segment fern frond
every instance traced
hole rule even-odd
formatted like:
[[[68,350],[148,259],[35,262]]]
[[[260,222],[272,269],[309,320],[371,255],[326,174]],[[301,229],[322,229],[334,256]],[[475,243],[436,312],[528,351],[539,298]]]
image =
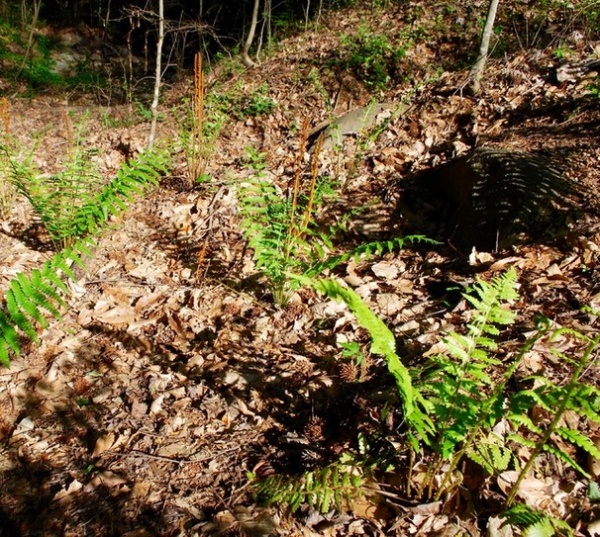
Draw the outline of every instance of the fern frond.
[[[413,386],[410,372],[402,363],[396,352],[396,344],[394,335],[385,324],[370,309],[354,291],[343,287],[336,281],[332,279],[324,279],[316,281],[309,280],[315,289],[325,294],[330,298],[344,302],[356,317],[359,324],[369,332],[372,340],[371,351],[384,357],[389,371],[395,380],[402,402],[405,417],[411,428],[415,431],[418,438],[427,443],[433,430],[433,424],[427,414],[427,404],[417,389]]]
[[[275,301],[280,305],[284,305],[289,299],[293,291],[299,287],[300,281],[294,276],[306,274],[308,268],[317,260],[322,258],[331,245],[326,235],[320,232],[311,217],[314,206],[307,206],[308,203],[314,203],[314,197],[309,196],[306,200],[300,200],[295,191],[293,199],[286,199],[276,186],[264,179],[264,174],[260,174],[251,178],[239,190],[244,236],[252,250],[256,266],[270,281]],[[311,189],[317,188],[316,183],[311,183]]]
[[[513,454],[510,448],[506,444],[506,442],[494,433],[490,433],[484,438],[480,438],[478,442],[473,444],[467,449],[466,453],[469,458],[478,464],[490,475],[507,470],[513,459]]]
[[[439,448],[442,459],[451,456],[457,443],[462,442],[476,424],[481,424],[485,414],[484,409],[491,409],[497,406],[491,397],[494,393],[495,384],[488,371],[494,366],[498,366],[501,362],[489,354],[497,349],[497,343],[489,336],[497,336],[500,327],[514,322],[515,314],[509,310],[504,309],[503,303],[519,298],[516,289],[516,271],[512,269],[488,282],[479,279],[463,297],[475,308],[472,312],[472,320],[468,323],[466,335],[451,331],[443,340],[447,348],[446,354],[434,356],[432,360],[432,370],[422,387],[434,406],[437,420]]]
[[[46,317],[46,312],[56,318],[60,318],[60,309],[65,306],[64,295],[68,294],[68,288],[63,278],[76,279],[71,267],[73,263],[83,265],[81,256],[89,253],[87,245],[84,241],[78,241],[73,247],[57,253],[50,259],[46,261],[40,269],[34,269],[30,276],[20,273],[10,282],[3,303],[0,307],[0,363],[8,367],[10,359],[10,351],[18,355],[21,349],[19,338],[19,332],[37,343],[39,339],[37,333],[40,328],[46,328],[48,324]]]
[[[515,315],[504,308],[505,302],[519,298],[516,289],[516,271],[511,269],[504,274],[496,277],[489,282],[478,280],[464,296],[475,309],[470,312],[471,318],[465,334],[451,332],[443,340],[447,348],[446,352],[432,357],[428,375],[423,379],[420,389],[432,408],[430,416],[435,416],[436,436],[435,447],[437,455],[436,462],[430,466],[420,492],[427,488],[432,496],[434,483],[439,473],[443,474],[441,484],[437,484],[436,500],[454,484],[453,475],[463,456],[471,456],[491,473],[499,471],[509,454],[504,446],[489,446],[488,430],[503,417],[504,387],[513,374],[522,355],[516,356],[499,381],[489,373],[502,363],[489,353],[496,351],[497,345],[492,336],[499,334],[499,327],[514,322]],[[478,450],[477,445],[487,442],[489,447]],[[449,465],[442,469],[446,460],[450,460]]]
[[[37,343],[38,339],[37,333],[26,312],[30,309],[31,304],[29,300],[22,297],[20,301],[18,297],[16,297],[14,292],[11,288],[8,292],[5,297],[6,310],[13,325],[26,334],[32,340]]]
[[[596,460],[600,459],[600,451],[590,439],[577,430],[564,427],[558,427],[554,430],[557,434],[570,443],[580,448]]]
[[[541,444],[543,452],[548,452],[558,459],[562,461],[567,465],[574,469],[578,472],[585,477],[589,479],[591,477],[588,471],[587,471],[570,455],[565,451],[556,445],[552,444],[546,442],[546,443]]]
[[[598,391],[588,386],[581,381],[581,376],[588,366],[600,343],[600,335],[589,337],[577,332],[561,330],[561,333],[569,333],[577,339],[587,344],[582,354],[570,362],[575,366],[571,369],[567,382],[563,385],[558,385],[543,377],[539,376],[530,377],[538,384],[535,388],[518,393],[516,398],[522,399],[519,406],[523,407],[522,400],[528,398],[536,404],[540,404],[552,417],[550,423],[541,427],[535,439],[530,458],[526,463],[512,487],[507,498],[507,505],[511,504],[517,493],[520,484],[532,467],[538,455],[543,451],[551,453],[587,477],[587,472],[567,453],[553,442],[553,436],[556,435],[584,450],[594,457],[599,454],[598,449],[578,431],[569,429],[560,425],[566,411],[571,410],[580,414],[579,402],[582,395],[592,395],[594,403],[586,402],[583,406],[587,407],[585,412],[597,416],[600,399],[596,395]],[[521,417],[520,422],[528,425]],[[551,334],[550,341],[555,338]]]
[[[8,367],[10,362],[10,353],[11,349],[16,355],[20,352],[20,348],[17,331],[15,329],[15,323],[12,322],[10,317],[4,311],[0,310],[0,361],[4,366]]]
[[[106,185],[101,186],[101,177],[94,170],[90,171],[91,164],[81,156],[70,162],[65,170],[49,178],[39,174],[30,166],[20,163],[13,164],[12,182],[20,193],[27,198],[42,221],[55,242],[70,244],[76,239],[97,233],[111,214],[116,215],[126,209],[126,201],[130,201],[133,195],[143,194],[149,187],[158,185],[160,174],[166,170],[166,160],[164,155],[157,150],[140,155],[136,160],[122,165],[114,179]]]
[[[531,508],[523,504],[519,504],[504,512],[502,516],[506,519],[506,523],[523,529],[523,536],[532,537],[553,537],[560,535],[572,536],[574,533],[572,529],[566,522],[555,517],[550,516],[545,513]]]
[[[375,256],[379,256],[403,249],[406,244],[421,244],[436,245],[440,243],[421,235],[409,235],[411,236],[400,237],[384,241],[377,241],[363,244],[348,252],[326,258],[323,260],[315,263],[306,270],[305,274],[310,277],[316,277],[328,270],[333,270],[338,266],[352,259],[356,261],[361,260],[369,260]]]
[[[260,482],[255,479],[256,497],[261,504],[287,504],[293,512],[303,504],[306,504],[317,509],[324,514],[333,508],[344,509],[352,505],[353,501],[364,495],[363,491],[366,481],[362,468],[335,463],[319,470],[308,472],[300,477],[291,477],[279,475],[270,476]]]

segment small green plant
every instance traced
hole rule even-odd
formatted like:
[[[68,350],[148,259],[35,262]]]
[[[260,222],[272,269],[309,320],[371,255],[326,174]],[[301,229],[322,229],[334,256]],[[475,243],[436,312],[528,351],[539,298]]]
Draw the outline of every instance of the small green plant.
[[[79,160],[62,171],[48,178],[41,175],[24,166],[15,167],[13,181],[19,192],[27,198],[41,218],[52,239],[57,246],[67,246],[77,239],[97,232],[111,214],[117,214],[124,209],[123,199],[130,200],[132,195],[141,193],[151,185],[157,185],[160,171],[164,165],[160,156],[155,153],[142,155],[136,162],[123,165],[115,178],[109,184],[102,186],[97,174],[89,171],[84,160]]]
[[[193,94],[191,100],[183,100],[181,118],[179,122],[179,139],[188,164],[189,178],[191,182],[205,182],[203,179],[208,160],[212,154],[216,143],[223,128],[231,118],[241,119],[269,114],[276,106],[275,102],[268,94],[268,86],[264,84],[246,96],[239,97],[240,87],[226,92],[221,91],[218,84],[213,86],[210,92],[206,91],[203,67],[201,57],[198,53],[195,58]]]
[[[369,257],[375,253],[379,254],[402,247],[405,242],[423,242],[436,243],[421,236],[414,236],[364,244],[351,251],[336,255],[328,254],[333,248],[331,241],[338,229],[335,225],[324,229],[316,223],[315,217],[322,209],[325,203],[337,195],[331,177],[318,175],[318,161],[323,139],[319,138],[315,146],[309,173],[304,174],[303,156],[308,132],[308,124],[305,120],[302,130],[294,180],[287,195],[267,177],[264,154],[251,147],[247,149],[246,165],[256,173],[239,188],[240,210],[242,217],[242,228],[249,247],[253,249],[256,266],[268,280],[276,303],[282,306],[287,303],[295,290],[304,285],[308,285],[326,270],[331,270],[340,264],[352,258]]]
[[[365,362],[365,356],[363,352],[359,343],[351,341],[352,342],[346,342],[339,344],[342,349],[342,357],[347,359],[352,360],[355,365],[359,366]]]
[[[243,218],[242,225],[249,247],[253,249],[257,268],[265,275],[270,284],[275,302],[281,306],[286,305],[293,293],[301,284],[290,275],[303,274],[317,260],[322,258],[326,249],[331,246],[326,235],[320,233],[310,217],[312,210],[308,203],[300,206],[284,196],[276,186],[259,177],[245,184],[240,188],[241,208]]]
[[[47,314],[60,319],[60,311],[65,305],[63,297],[69,293],[63,278],[75,280],[75,275],[72,269],[73,263],[83,267],[82,255],[89,255],[89,250],[85,241],[78,241],[71,247],[58,252],[39,269],[34,269],[29,276],[18,274],[10,283],[6,293],[4,302],[0,307],[0,364],[8,367],[10,363],[10,356],[11,352],[17,355],[21,352],[21,338],[25,336],[37,343],[39,341],[37,333],[39,328],[46,328],[48,324],[46,318]]]
[[[282,193],[278,187],[267,179],[264,170],[266,166],[263,155],[252,149],[248,150],[249,167],[257,173],[241,186],[239,194],[244,235],[253,250],[257,268],[263,273],[269,282],[276,304],[284,307],[301,283],[294,275],[299,276],[306,274],[314,264],[324,258],[326,252],[331,246],[328,233],[320,231],[314,220],[315,213],[318,208],[316,201],[322,201],[320,187],[327,183],[319,179],[317,163],[320,147],[315,148],[310,174],[307,181],[302,180],[303,158],[308,132],[308,122],[304,123],[302,130],[300,148],[295,176],[289,195]]]
[[[264,505],[285,503],[295,512],[302,504],[306,504],[317,509],[323,513],[328,513],[333,507],[343,510],[357,499],[364,495],[364,488],[366,481],[364,469],[359,466],[342,462],[337,462],[318,470],[307,472],[297,479],[281,475],[274,475],[262,480],[252,473],[247,477],[255,484],[255,494],[258,501]]]
[[[20,162],[5,151],[5,157],[9,160],[11,167],[11,181],[19,193],[27,198],[41,219],[57,248],[70,246],[79,239],[98,232],[110,215],[115,215],[125,209],[125,201],[130,201],[133,195],[142,193],[153,185],[157,185],[160,174],[166,167],[165,155],[159,151],[150,152],[140,155],[137,159],[122,165],[114,179],[105,185],[92,161],[93,152],[82,147],[78,140],[76,144],[69,143],[69,154],[63,169],[49,177],[35,170],[29,161]],[[67,139],[72,140],[69,121],[66,117]]]
[[[332,102],[331,97],[325,87],[319,73],[319,69],[312,67],[307,76],[302,80],[298,79],[298,83],[304,83],[309,85],[313,87],[316,92],[322,97],[328,112],[332,121],[333,117],[335,102]]]
[[[140,102],[136,102],[136,111],[141,120],[148,122],[152,120],[152,112],[150,108],[146,105]]]
[[[520,504],[502,513],[506,523],[524,530],[522,534],[525,537],[555,537],[558,535],[570,537],[576,535],[571,527],[564,521],[538,510],[531,509],[525,505]]]
[[[55,50],[55,43],[46,37],[38,34],[33,39],[33,33],[30,44],[24,39],[22,30],[9,24],[3,24],[0,28],[0,61],[3,65],[3,74],[6,79],[25,83],[28,89],[43,90],[49,87],[64,87],[69,81],[55,71],[56,63],[51,53]],[[8,42],[13,46],[7,46]],[[28,19],[27,24],[31,24]]]
[[[517,316],[506,306],[518,298],[516,291],[516,272],[512,269],[488,282],[479,279],[470,292],[463,295],[473,308],[466,334],[450,333],[444,340],[448,351],[433,357],[426,369],[431,371],[417,387],[421,394],[431,406],[431,418],[435,424],[434,461],[429,468],[421,490],[429,486],[428,496],[439,499],[445,494],[453,494],[461,479],[457,474],[460,463],[466,455],[490,475],[497,475],[511,467],[517,469],[517,476],[506,497],[505,506],[512,506],[523,480],[531,474],[541,453],[551,454],[587,477],[586,472],[565,447],[570,445],[597,459],[600,452],[589,438],[578,430],[565,426],[564,417],[566,411],[594,422],[600,421],[600,390],[582,381],[582,375],[591,365],[592,358],[600,345],[600,335],[588,336],[575,330],[563,328],[551,331],[549,321],[540,320],[537,331],[509,361],[496,358],[501,327],[512,324]],[[554,359],[571,369],[566,378],[557,383],[542,375],[533,375],[519,382],[534,386],[511,393],[509,384],[523,358],[532,348],[546,340]],[[552,529],[564,532],[568,526],[543,513],[529,520],[527,531],[545,531],[539,535],[553,535]],[[565,337],[581,343],[579,356],[570,356],[553,345],[558,339],[564,345]],[[535,407],[546,413],[551,418],[545,422],[534,423],[530,415]],[[522,466],[518,463],[517,449],[523,445],[529,450],[528,461]],[[530,508],[515,506],[511,515],[532,513]],[[507,433],[496,433],[497,426],[503,423]]]
[[[600,76],[597,76],[592,82],[587,85],[587,89],[590,93],[592,95],[597,99],[600,100]]]
[[[245,150],[245,163],[248,168],[255,172],[263,172],[267,168],[267,164],[265,158],[267,153],[263,152],[260,152],[252,146],[248,146]]]
[[[342,36],[341,41],[342,55],[342,65],[346,68],[353,70],[366,86],[375,90],[385,90],[389,84],[399,78],[399,65],[406,56],[407,52],[415,43],[424,37],[426,31],[422,27],[407,29],[397,40],[397,44],[393,43],[385,34],[375,32],[370,26],[363,24],[358,29],[356,34]]]
[[[533,387],[519,391],[510,401],[510,412],[508,418],[517,432],[509,436],[513,442],[531,449],[530,457],[522,469],[507,498],[507,505],[511,506],[519,490],[519,486],[529,473],[541,452],[550,453],[585,476],[590,477],[587,471],[564,449],[565,444],[575,446],[596,460],[600,458],[600,451],[588,437],[576,429],[566,426],[564,418],[566,412],[571,412],[580,417],[595,422],[600,422],[600,390],[594,386],[585,382],[585,373],[592,364],[600,344],[600,335],[589,336],[570,328],[561,328],[551,332],[548,339],[551,354],[564,365],[571,368],[568,374],[558,382],[549,379],[542,375],[533,375],[526,380],[532,383]],[[580,356],[573,357],[558,349],[553,343],[557,341],[564,343],[565,339],[580,343],[583,347]],[[534,423],[527,411],[535,407],[539,408],[552,418],[546,423]],[[526,437],[520,430],[527,432]]]
[[[565,44],[561,43],[557,48],[556,47],[552,53],[552,55],[558,60],[562,60],[571,56],[574,52],[572,48]]]
[[[359,28],[356,36],[344,35],[341,39],[342,48],[345,52],[345,64],[357,74],[367,86],[376,89],[383,89],[388,86],[395,75],[395,62],[403,57],[406,51],[400,48],[395,51],[387,36],[380,34],[375,34],[364,25]]]
[[[237,106],[239,110],[238,115],[241,119],[245,117],[254,117],[268,115],[275,109],[276,103],[268,94],[268,84],[262,84],[248,96],[241,99]]]

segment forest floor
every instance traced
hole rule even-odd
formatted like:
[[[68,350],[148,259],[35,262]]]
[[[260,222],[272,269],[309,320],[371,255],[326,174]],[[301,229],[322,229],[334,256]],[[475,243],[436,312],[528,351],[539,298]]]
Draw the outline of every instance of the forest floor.
[[[347,510],[323,514],[304,506],[293,516],[284,509],[256,506],[247,473],[264,471],[294,473],[317,467],[356,447],[358,435],[387,430],[390,446],[399,436],[403,421],[399,409],[389,409],[395,387],[379,357],[372,355],[355,380],[346,378],[340,342],[356,341],[367,351],[369,339],[345,306],[302,288],[283,309],[275,306],[242,235],[236,186],[252,174],[247,147],[264,154],[265,173],[285,190],[293,180],[298,159],[299,127],[307,117],[312,127],[332,115],[327,103],[341,87],[333,115],[366,104],[373,98],[353,73],[334,73],[325,67],[339,48],[339,36],[368,19],[386,33],[403,24],[402,9],[376,14],[352,10],[325,16],[319,28],[285,39],[260,66],[233,75],[213,72],[205,85],[249,95],[265,84],[276,107],[266,115],[233,119],[224,127],[207,166],[210,182],[189,184],[183,152],[173,150],[174,169],[150,195],[138,200],[102,234],[73,287],[64,316],[42,332],[40,345],[30,344],[0,372],[0,535],[128,536],[263,535],[484,535],[497,497],[497,483],[478,479],[479,497],[466,483],[462,503],[422,502],[406,498],[399,470],[381,478],[389,494],[359,499]],[[549,51],[526,51],[489,62],[478,99],[462,92],[468,70],[438,67],[462,52],[454,41],[430,38],[407,50],[405,80],[376,98],[380,101],[409,104],[408,110],[392,119],[376,140],[349,140],[342,150],[323,150],[319,168],[343,186],[332,214],[350,214],[343,241],[354,245],[407,233],[395,200],[402,198],[404,177],[480,146],[567,154],[568,176],[582,188],[583,199],[570,216],[566,233],[534,241],[522,241],[496,252],[458,252],[450,245],[410,247],[366,261],[348,262],[335,272],[357,292],[397,335],[400,356],[412,365],[422,362],[449,329],[462,330],[466,303],[453,290],[515,266],[519,280],[518,321],[502,344],[511,353],[533,327],[535,315],[544,315],[558,325],[592,332],[598,329],[596,318],[580,311],[583,304],[600,308],[600,167],[600,102],[583,83],[552,83],[554,61]],[[149,125],[133,107],[90,105],[83,95],[68,101],[53,94],[9,101],[11,132],[30,148],[42,133],[33,160],[45,170],[53,170],[66,154],[65,112],[74,126],[83,125],[83,144],[97,149],[96,161],[109,179],[123,160],[146,147]],[[599,514],[586,497],[586,480],[559,463],[533,482],[528,501],[568,521],[581,535]],[[18,273],[32,270],[52,254],[40,247],[40,227],[24,200],[19,200],[0,231],[0,290]],[[176,107],[193,94],[190,79],[165,88],[160,139],[177,140]],[[556,379],[564,372],[543,353],[532,353],[526,367]],[[594,365],[586,374],[593,383],[599,372]],[[431,13],[423,12],[423,20],[435,20]]]

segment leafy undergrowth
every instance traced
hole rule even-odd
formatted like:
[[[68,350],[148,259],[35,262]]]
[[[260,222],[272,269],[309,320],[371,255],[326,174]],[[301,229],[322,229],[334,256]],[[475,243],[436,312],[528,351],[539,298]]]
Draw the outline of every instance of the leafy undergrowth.
[[[586,342],[561,331],[553,341],[548,335],[563,326],[593,338],[598,330],[597,317],[580,309],[586,304],[598,309],[600,220],[595,205],[599,187],[599,105],[588,83],[555,85],[550,80],[551,52],[514,52],[490,62],[479,99],[462,95],[465,27],[441,22],[462,18],[421,2],[418,10],[350,11],[329,15],[322,26],[285,41],[259,68],[207,86],[206,107],[217,109],[219,137],[210,131],[214,151],[196,184],[187,177],[185,147],[172,141],[174,169],[158,188],[109,221],[110,229],[99,237],[85,270],[76,269],[63,318],[40,334],[40,346],[21,341],[21,352],[0,375],[0,453],[2,530],[9,535],[380,535],[487,534],[521,469],[535,452],[536,434],[552,425],[597,438],[597,426],[572,409],[565,410],[560,424],[552,424],[552,390],[542,393],[529,413],[523,440],[502,469],[506,451],[495,442],[515,432],[504,421],[479,443],[479,449],[454,468],[434,456],[434,442],[412,450],[398,387],[408,390],[403,368],[427,374],[453,342],[446,334],[465,334],[473,306],[461,293],[479,278],[491,282],[513,266],[519,299],[507,294],[515,322],[500,329],[494,359],[507,366],[519,362],[506,385],[506,394],[531,394],[542,385],[565,387],[586,352]],[[456,251],[454,245],[406,242],[401,250],[371,248],[369,257],[343,254],[417,232],[444,239],[434,221],[435,201],[416,193],[408,175],[470,150],[475,144],[509,149],[555,151],[566,158],[568,175],[585,193],[561,232],[559,223],[535,242],[523,241],[497,253]],[[269,196],[283,199],[305,177],[319,179],[335,196],[298,195],[297,207],[310,205],[312,237],[328,234],[316,254],[295,234],[296,252],[309,257],[276,269],[285,280],[299,266],[318,267],[352,291],[328,290],[349,301],[348,307],[292,280],[280,308],[245,239],[239,192],[265,181]],[[591,527],[598,513],[587,487],[598,479],[598,462],[556,434],[553,445],[567,456],[560,459],[548,448],[520,484],[516,500],[568,523],[577,534]],[[313,164],[299,150],[305,117],[314,125],[349,108],[367,104],[376,90],[376,100],[408,104],[408,111],[393,117],[376,135],[348,139],[343,150],[322,150]],[[8,102],[11,131],[36,166],[56,174],[64,151],[64,108],[41,100]],[[148,127],[132,110],[94,108],[88,113],[85,144],[96,150],[95,165],[107,182],[127,159],[144,147]],[[17,273],[30,272],[51,257],[41,226],[21,197],[2,221],[0,287],[4,294]],[[189,98],[189,83],[180,83],[166,94],[163,139],[171,141],[181,128],[182,101]],[[281,500],[287,490],[293,511],[279,505],[261,506],[254,492],[276,495],[248,477],[277,480]],[[356,55],[379,53],[388,55],[368,71],[354,71]],[[594,355],[589,356],[580,379],[590,386],[600,386]],[[441,436],[438,455],[465,439]],[[488,386],[503,385],[503,368],[492,369]],[[585,56],[584,44],[564,38],[575,57]],[[443,411],[441,386],[430,382],[439,412]],[[83,105],[69,107],[73,121],[84,120]],[[541,325],[548,333],[526,348]],[[388,37],[368,40],[367,27]],[[228,122],[222,116],[227,104],[235,107]],[[350,46],[353,28],[363,42]],[[309,229],[300,210],[297,228]],[[361,84],[363,76],[375,76],[373,84]],[[338,106],[330,109],[341,82]],[[565,463],[572,460],[589,478]],[[371,339],[386,343],[373,349]]]

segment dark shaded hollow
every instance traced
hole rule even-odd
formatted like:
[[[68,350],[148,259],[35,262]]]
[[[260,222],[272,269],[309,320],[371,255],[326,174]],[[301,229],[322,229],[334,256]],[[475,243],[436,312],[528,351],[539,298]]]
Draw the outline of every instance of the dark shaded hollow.
[[[535,154],[497,149],[477,149],[467,155],[453,160],[437,167],[421,172],[403,180],[401,186],[403,190],[398,201],[397,213],[411,231],[418,231],[445,242],[462,252],[467,253],[473,246],[480,250],[495,251],[524,240],[539,240],[550,228],[558,232],[561,225],[561,212],[573,206],[576,190],[574,186],[564,173],[565,163],[557,158],[551,158]]]

